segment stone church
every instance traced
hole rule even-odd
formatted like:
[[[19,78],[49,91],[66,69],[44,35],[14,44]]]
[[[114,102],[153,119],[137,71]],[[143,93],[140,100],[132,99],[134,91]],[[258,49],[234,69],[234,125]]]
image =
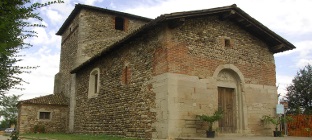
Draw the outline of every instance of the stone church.
[[[260,23],[235,5],[195,11],[180,12],[161,15],[155,19],[151,19],[126,13],[81,4],[77,4],[72,12],[56,34],[62,36],[60,63],[59,71],[55,76],[54,94],[22,101],[18,103],[19,112],[17,129],[22,133],[31,132],[35,126],[44,126],[47,132],[62,132],[99,134],[100,133],[146,139],[173,139],[183,137],[205,137],[205,126],[195,115],[210,114],[219,109],[224,110],[224,117],[213,127],[218,129],[218,135],[265,135],[272,132],[260,125],[260,118],[264,115],[274,115],[277,102],[276,76],[274,54],[296,48],[295,46]]]

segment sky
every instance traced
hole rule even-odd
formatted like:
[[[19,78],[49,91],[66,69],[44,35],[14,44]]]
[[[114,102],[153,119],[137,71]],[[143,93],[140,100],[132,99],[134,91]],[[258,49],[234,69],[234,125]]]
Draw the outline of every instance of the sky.
[[[65,4],[57,4],[42,8],[38,10],[44,21],[31,21],[46,25],[46,28],[35,28],[34,30],[38,32],[38,37],[25,40],[34,45],[33,47],[22,51],[21,54],[25,55],[22,62],[17,65],[26,66],[41,66],[28,74],[23,74],[19,76],[30,83],[22,86],[25,90],[10,90],[8,94],[13,94],[22,95],[21,99],[23,100],[46,95],[53,93],[54,81],[54,76],[59,70],[59,65],[61,42],[61,37],[56,35],[56,33],[74,8],[75,4],[85,4],[133,14],[154,19],[162,14],[185,11],[206,9],[231,5],[235,4],[251,16],[296,46],[296,49],[274,55],[275,59],[278,90],[283,96],[286,92],[286,88],[291,82],[298,70],[304,68],[305,65],[312,64],[312,18],[310,14],[312,11],[312,0],[64,0]],[[32,2],[45,2],[48,0],[32,0]]]

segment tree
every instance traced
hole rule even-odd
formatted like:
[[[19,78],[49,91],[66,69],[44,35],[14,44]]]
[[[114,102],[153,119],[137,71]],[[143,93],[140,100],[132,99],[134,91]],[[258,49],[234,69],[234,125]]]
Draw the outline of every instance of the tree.
[[[5,96],[1,99],[0,104],[0,116],[4,118],[4,120],[2,120],[1,124],[11,125],[14,124],[16,125],[17,121],[18,108],[17,107],[18,101],[21,95],[13,95],[11,96]]]
[[[299,71],[292,81],[292,84],[287,87],[287,92],[286,97],[287,101],[288,99],[289,113],[296,114],[300,113],[307,114],[312,114],[312,66],[309,64],[302,69],[299,70]]]
[[[3,93],[8,90],[12,88],[18,88],[17,86],[25,82],[24,80],[18,77],[19,74],[24,73],[29,73],[29,70],[37,67],[29,66],[16,66],[17,62],[21,61],[20,56],[17,55],[20,50],[28,48],[32,46],[31,44],[25,42],[25,39],[38,36],[36,32],[32,30],[32,27],[45,27],[42,25],[29,22],[29,19],[33,19],[37,20],[42,21],[42,19],[36,11],[36,9],[56,3],[65,3],[61,0],[53,1],[42,4],[40,3],[34,3],[32,4],[30,0],[1,0],[0,3],[0,96],[5,94]]]

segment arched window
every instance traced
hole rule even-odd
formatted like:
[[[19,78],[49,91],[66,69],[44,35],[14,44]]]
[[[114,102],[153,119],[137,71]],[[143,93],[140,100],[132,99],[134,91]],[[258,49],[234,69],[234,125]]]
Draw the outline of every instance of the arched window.
[[[100,86],[100,72],[99,68],[96,68],[92,70],[89,77],[89,83],[88,98],[98,97],[97,96],[99,92]]]
[[[123,69],[122,74],[121,81],[122,79],[122,84],[124,85],[128,85],[130,83],[131,77],[131,72],[129,66],[125,66]]]

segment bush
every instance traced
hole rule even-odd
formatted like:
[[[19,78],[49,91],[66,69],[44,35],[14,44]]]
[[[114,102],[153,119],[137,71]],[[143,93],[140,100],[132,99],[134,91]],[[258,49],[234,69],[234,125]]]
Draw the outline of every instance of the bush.
[[[46,131],[45,130],[45,126],[43,125],[35,125],[33,129],[33,132],[36,133],[45,133]]]
[[[19,136],[19,132],[15,131],[12,132],[10,138],[11,136],[11,140],[18,140]]]

